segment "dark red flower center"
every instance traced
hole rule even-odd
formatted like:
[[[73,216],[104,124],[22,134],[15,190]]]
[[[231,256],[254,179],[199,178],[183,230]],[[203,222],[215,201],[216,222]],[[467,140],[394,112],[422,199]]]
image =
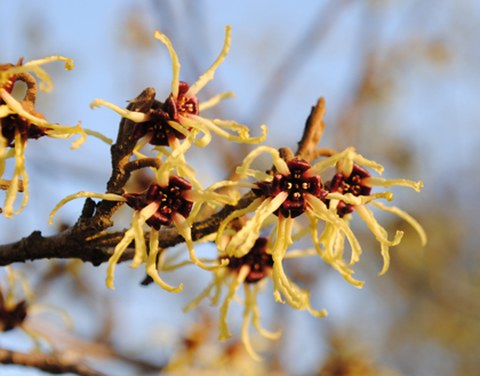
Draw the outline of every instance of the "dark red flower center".
[[[323,200],[327,193],[323,188],[320,176],[308,176],[304,173],[312,166],[307,162],[300,159],[293,159],[287,163],[290,173],[289,175],[275,174],[273,180],[270,182],[265,181],[256,183],[258,188],[252,190],[259,196],[274,197],[281,192],[288,192],[288,197],[278,210],[274,214],[278,215],[280,213],[285,217],[290,217],[294,218],[302,214],[306,209],[305,195],[310,194]]]
[[[342,173],[337,173],[327,185],[329,192],[338,192],[343,194],[350,193],[356,196],[365,196],[369,195],[372,188],[364,183],[364,179],[371,176],[367,170],[356,164],[354,164],[351,174],[347,176]],[[341,217],[354,211],[354,206],[350,204],[340,201],[337,207],[337,214]]]
[[[193,203],[185,198],[185,193],[193,188],[191,184],[186,180],[177,176],[171,176],[167,186],[163,187],[157,184],[151,184],[145,192],[141,193],[128,193],[123,195],[126,199],[127,205],[136,210],[141,210],[151,203],[155,202],[159,204],[159,209],[145,222],[158,231],[162,225],[169,226],[173,223],[173,216],[176,212],[186,218],[190,213]]]
[[[150,111],[150,121],[137,125],[137,133],[139,137],[146,135],[150,137],[149,143],[153,145],[159,145],[168,146],[171,139],[184,139],[186,136],[169,125],[169,121],[174,121],[181,123],[180,116],[197,115],[199,114],[198,100],[196,96],[186,96],[189,89],[189,84],[180,80],[178,96],[175,99],[171,93],[164,103],[159,102],[155,102]],[[191,128],[184,127],[188,130]]]
[[[257,239],[251,250],[244,256],[239,258],[235,257],[227,257],[229,260],[228,268],[237,272],[245,265],[249,265],[249,272],[245,280],[246,283],[254,283],[258,282],[264,278],[273,266],[273,260],[271,255],[266,252],[268,240],[267,238],[262,237]]]
[[[3,296],[0,292],[0,300],[1,298],[0,307],[0,331],[5,332],[9,331],[17,327],[24,322],[27,316],[27,304],[24,300],[17,303],[12,307],[7,308],[4,304]]]
[[[38,139],[46,134],[44,129],[36,125],[31,123],[26,119],[16,114],[13,114],[1,119],[0,118],[1,130],[2,135],[7,141],[7,145],[11,147],[14,146],[15,133],[19,132],[21,136],[21,139],[24,141],[28,139]]]

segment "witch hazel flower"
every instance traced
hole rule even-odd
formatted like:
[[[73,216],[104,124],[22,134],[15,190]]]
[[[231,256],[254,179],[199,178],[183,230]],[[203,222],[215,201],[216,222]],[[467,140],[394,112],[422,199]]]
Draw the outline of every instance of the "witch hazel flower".
[[[182,140],[192,133],[195,144],[203,147],[211,142],[212,132],[230,141],[244,143],[258,143],[263,142],[266,136],[266,125],[261,125],[262,135],[258,137],[250,137],[248,127],[231,120],[209,119],[199,115],[205,110],[213,107],[226,98],[233,96],[233,92],[228,92],[217,95],[204,102],[200,102],[197,95],[206,84],[214,78],[215,71],[223,62],[230,48],[231,32],[231,27],[227,26],[223,48],[218,57],[202,76],[192,85],[180,80],[180,65],[178,57],[168,37],[158,31],[154,32],[154,37],[162,42],[167,48],[170,55],[172,66],[172,72],[171,93],[163,103],[155,102],[151,109],[146,113],[131,111],[119,107],[101,99],[94,100],[91,104],[92,108],[102,105],[112,109],[123,117],[137,123],[136,131],[138,138],[144,138],[144,143],[139,145],[151,144],[157,146],[172,146],[173,140]],[[200,139],[196,139],[198,135],[202,135]]]
[[[218,183],[206,189],[194,187],[188,180],[176,175],[170,175],[170,170],[164,170],[162,174],[156,175],[157,179],[143,192],[138,193],[128,192],[121,195],[110,193],[105,194],[83,191],[68,196],[61,200],[51,212],[49,222],[52,223],[54,216],[59,209],[69,201],[79,198],[95,198],[110,201],[124,202],[128,206],[134,210],[130,227],[116,246],[108,262],[106,282],[107,287],[114,288],[114,277],[115,267],[128,247],[134,242],[135,250],[131,267],[136,268],[145,262],[147,275],[155,282],[164,289],[171,292],[178,292],[182,290],[182,285],[175,287],[170,285],[162,280],[158,273],[160,256],[165,251],[159,247],[160,228],[174,226],[184,239],[189,252],[190,259],[192,263],[206,270],[212,270],[226,263],[226,261],[207,265],[196,256],[191,231],[191,226],[202,205],[206,203],[213,205],[234,205],[237,199],[214,192],[223,184]],[[149,227],[148,247],[144,227]]]
[[[69,138],[75,135],[80,135],[79,139],[72,144],[72,148],[78,148],[85,140],[87,132],[79,126],[64,126],[47,121],[42,114],[35,110],[35,102],[37,94],[37,81],[30,73],[34,73],[40,80],[40,89],[47,92],[51,90],[53,86],[49,76],[40,66],[53,61],[61,61],[65,63],[65,68],[69,70],[73,68],[73,61],[63,56],[51,56],[42,59],[29,61],[24,63],[22,58],[16,65],[8,64],[0,66],[0,179],[3,177],[7,159],[14,158],[13,176],[7,181],[8,185],[3,210],[4,215],[9,218],[21,212],[27,204],[29,196],[28,191],[28,178],[25,168],[25,151],[28,139],[37,139],[44,136],[56,138]],[[24,82],[27,86],[26,94],[22,100],[16,99],[12,94],[15,83],[20,81]],[[13,206],[19,191],[23,191],[23,198],[20,207],[16,211]]]
[[[73,328],[71,319],[68,314],[58,307],[40,303],[36,301],[34,293],[25,275],[17,270],[10,266],[6,266],[3,270],[1,275],[0,290],[0,332],[6,332],[19,329],[28,335],[37,349],[46,341],[52,349],[55,347],[50,338],[40,331],[28,321],[30,317],[46,312],[57,314],[64,322],[69,330]]]
[[[260,312],[257,303],[258,292],[263,291],[265,279],[271,277],[273,262],[272,256],[268,250],[268,239],[260,236],[248,253],[241,257],[221,255],[220,261],[228,261],[226,266],[213,271],[213,281],[188,305],[183,309],[187,312],[195,308],[205,299],[210,297],[212,305],[219,305],[223,288],[227,289],[226,295],[220,307],[219,328],[219,340],[225,340],[231,337],[227,321],[228,311],[231,303],[236,297],[238,291],[243,285],[244,299],[243,303],[244,309],[241,330],[241,338],[246,350],[251,357],[257,360],[262,360],[251,344],[250,329],[251,324],[262,337],[272,340],[279,339],[281,332],[272,332],[262,327],[260,323]]]
[[[357,213],[364,222],[380,244],[383,261],[383,266],[379,274],[383,274],[388,270],[390,261],[389,248],[399,244],[403,236],[403,231],[396,231],[393,239],[389,239],[386,229],[379,224],[369,206],[375,207],[383,211],[397,215],[411,225],[418,235],[423,246],[427,241],[427,236],[419,222],[406,212],[395,206],[388,206],[378,201],[379,197],[391,202],[394,195],[390,192],[371,193],[372,189],[376,187],[389,188],[393,186],[404,186],[419,192],[423,186],[423,182],[404,179],[386,179],[379,176],[372,176],[362,165],[371,168],[380,175],[385,168],[377,163],[366,159],[359,154],[352,148],[347,148],[342,152],[320,161],[315,168],[317,173],[323,171],[329,167],[335,167],[337,171],[333,178],[325,184],[328,191],[327,200],[329,208],[335,211],[339,216],[347,221],[350,213]]]
[[[287,249],[293,242],[291,235],[295,218],[310,209],[309,200],[317,199],[320,203],[325,194],[319,178],[304,174],[309,164],[304,161],[292,161],[288,164],[280,156],[277,150],[266,146],[261,146],[249,154],[236,172],[241,176],[253,176],[262,181],[253,184],[253,191],[258,197],[246,208],[232,212],[219,226],[216,242],[218,247],[225,241],[225,237],[229,238],[224,250],[227,256],[240,258],[246,255],[255,243],[268,220],[274,213],[277,217],[276,232],[269,237],[275,240],[271,248],[273,262],[272,277],[274,284],[274,296],[277,301],[284,302],[282,295],[292,307],[301,310],[308,310],[312,315],[320,317],[327,313],[323,310],[316,310],[310,306],[309,292],[300,288],[287,278],[283,266],[283,261]],[[248,168],[254,159],[263,152],[271,153],[274,166],[277,173],[273,176]],[[356,240],[348,227],[333,214],[326,209],[318,214],[330,221],[337,221],[343,230],[348,233],[349,238]],[[248,219],[240,230],[233,231],[229,228],[233,220],[249,214],[253,213],[252,217]]]

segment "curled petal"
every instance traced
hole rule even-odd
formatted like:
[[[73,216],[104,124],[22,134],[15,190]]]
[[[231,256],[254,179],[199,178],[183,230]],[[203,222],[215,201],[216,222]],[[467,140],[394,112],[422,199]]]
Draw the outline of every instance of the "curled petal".
[[[349,176],[352,171],[354,162],[367,167],[371,168],[381,175],[384,169],[383,166],[373,161],[369,160],[365,158],[361,155],[357,153],[353,147],[349,147],[343,151],[321,160],[313,165],[307,172],[308,176],[317,175],[329,168],[334,166],[338,163],[342,163],[341,172],[348,176]]]
[[[216,264],[208,266],[201,261],[196,255],[191,235],[191,228],[189,222],[181,215],[176,212],[173,216],[173,221],[178,232],[184,239],[188,249],[190,258],[193,263],[203,269],[211,271],[216,269],[229,262],[227,260],[222,260],[221,264]]]
[[[130,243],[134,240],[135,236],[133,227],[126,231],[122,239],[116,246],[112,255],[108,261],[106,281],[106,286],[111,289],[114,289],[114,274],[116,265],[120,259],[122,255],[127,248]]]
[[[157,259],[161,250],[158,246],[159,240],[159,232],[153,228],[150,233],[149,252],[146,264],[146,272],[153,280],[156,283],[162,288],[167,291],[174,293],[180,292],[183,288],[183,283],[176,287],[170,285],[162,280],[158,272],[158,268]]]
[[[137,243],[143,236],[143,232],[142,227],[145,223],[158,209],[158,203],[153,202],[140,211],[134,213],[131,224],[131,228],[125,232],[124,236],[115,248],[113,254],[108,261],[106,283],[108,288],[114,289],[114,273],[116,265],[124,252],[132,241],[136,240],[134,260],[133,264],[137,263],[139,259],[144,260],[146,259],[146,252],[144,244],[139,246]]]
[[[97,107],[103,106],[108,108],[119,114],[122,117],[130,120],[135,123],[142,123],[151,120],[147,114],[140,112],[130,111],[115,105],[115,104],[108,102],[102,99],[96,99],[90,103],[90,108],[93,109]]]
[[[307,210],[310,214],[320,219],[330,223],[334,226],[342,231],[345,235],[348,240],[352,250],[350,265],[358,261],[362,252],[361,246],[350,228],[347,223],[340,218],[332,211],[327,208],[325,204],[319,199],[311,195],[306,195],[306,201],[309,207]]]
[[[70,70],[74,68],[74,63],[72,59],[63,56],[55,55],[40,59],[34,60],[29,61],[21,65],[10,67],[6,73],[9,75],[26,72],[31,72],[35,73],[40,80],[40,89],[45,92],[48,92],[52,90],[53,86],[50,76],[39,66],[50,62],[57,61],[63,61],[65,64],[65,69]],[[2,85],[4,78],[0,76],[1,78]]]
[[[202,300],[208,297],[214,289],[221,292],[221,288],[225,281],[230,274],[229,274],[227,269],[218,269],[213,273],[214,279],[202,292],[202,293],[198,296],[185,307],[183,309],[184,312],[188,312],[195,308],[200,304]],[[212,303],[214,304],[217,302],[215,301]],[[218,295],[220,294],[215,294]]]
[[[273,164],[278,172],[283,175],[287,175],[291,173],[286,162],[281,158],[279,153],[277,149],[271,147],[265,146],[259,146],[248,154],[247,156],[239,167],[237,167],[236,172],[242,177],[251,176],[255,176],[250,169],[250,166],[253,162],[260,154],[264,153],[268,153],[272,156]],[[267,177],[271,180],[273,178],[270,176]],[[257,179],[260,180],[267,180],[265,179]]]
[[[0,108],[0,118],[4,118],[14,113],[7,105],[1,105]],[[0,137],[4,137],[1,135],[1,131],[0,133]]]
[[[425,246],[427,242],[427,236],[423,228],[418,221],[406,212],[395,206],[388,207],[382,203],[374,202],[372,205],[384,211],[394,214],[398,215],[399,217],[403,219],[411,225],[415,230],[419,236],[421,241],[422,246]]]
[[[193,134],[195,135],[194,140],[195,145],[199,147],[204,147],[208,145],[211,141],[212,137],[210,129],[202,122],[198,121],[198,117],[191,116],[187,117],[183,116],[180,116],[180,120],[182,124],[178,124],[182,129],[183,127],[183,132],[178,128],[174,128],[185,135]],[[196,137],[200,131],[204,135],[199,139]],[[192,129],[192,131],[188,131],[184,126]],[[173,120],[168,123],[173,127]]]
[[[223,243],[225,236],[229,236],[237,232],[231,230],[227,230],[227,226],[235,219],[239,218],[248,213],[255,211],[261,204],[263,200],[260,198],[258,198],[245,208],[243,209],[236,210],[231,213],[221,222],[217,231],[216,244],[218,249],[222,250],[225,248],[220,245]]]
[[[247,352],[254,360],[261,361],[261,358],[258,354],[253,348],[250,338],[249,330],[250,320],[252,319],[257,330],[263,335],[268,338],[275,339],[279,337],[272,338],[274,333],[271,333],[260,327],[259,322],[259,316],[258,309],[256,301],[256,292],[254,293],[251,292],[249,284],[244,284],[245,299],[245,303],[243,317],[242,327],[241,334],[242,332],[241,338]],[[272,335],[272,337],[268,336]]]
[[[245,264],[239,271],[237,275],[233,275],[228,291],[227,295],[220,309],[219,326],[219,340],[225,340],[231,337],[227,322],[227,316],[230,303],[234,297],[238,289],[245,280],[247,276],[251,269]]]
[[[326,197],[327,199],[332,200],[342,201],[347,204],[356,206],[359,205],[363,205],[377,199],[383,198],[389,201],[393,201],[393,193],[389,192],[384,192],[376,193],[365,196],[356,196],[351,193],[344,194],[337,192],[330,192]],[[329,205],[332,207],[332,204]]]
[[[208,122],[213,124],[212,130],[216,133],[228,140],[234,142],[256,144],[265,141],[267,134],[267,125],[260,125],[262,132],[261,136],[255,137],[250,137],[248,127],[231,120],[226,120],[214,119]],[[222,130],[221,128],[225,128],[233,131],[238,133],[238,136],[232,135]]]
[[[401,231],[396,231],[395,235],[393,240],[389,240],[387,232],[378,222],[375,218],[371,210],[364,205],[360,205],[356,207],[356,211],[359,215],[365,222],[369,228],[381,245],[381,253],[383,258],[384,264],[382,269],[380,275],[385,273],[388,269],[390,259],[388,251],[389,251],[389,247],[394,246],[399,244],[402,238],[404,233]]]
[[[25,119],[29,120],[33,124],[39,127],[45,128],[46,133],[51,137],[64,138],[69,138],[77,134],[81,137],[71,145],[73,149],[77,148],[86,140],[86,134],[80,125],[70,127],[51,123],[42,118],[33,115],[26,111],[21,104],[6,91],[4,89],[0,89],[0,96],[11,109],[17,114]]]
[[[348,282],[359,289],[363,286],[364,282],[358,280],[353,277],[354,272],[343,259],[343,254],[345,239],[345,234],[329,222],[326,222],[324,229],[319,240],[318,235],[317,226],[311,226],[312,238],[315,248],[316,253],[335,270]],[[316,220],[309,215],[311,222],[316,222]],[[321,246],[323,243],[324,249]]]
[[[404,186],[409,187],[413,189],[419,193],[423,185],[423,181],[418,181],[416,182],[411,180],[403,179],[388,179],[377,177],[369,177],[363,179],[363,182],[368,185],[377,186],[387,187],[396,186]]]
[[[273,198],[268,198],[264,200],[256,210],[252,218],[247,221],[240,231],[235,234],[227,245],[225,252],[228,256],[241,257],[248,253],[253,247],[255,242],[259,236],[261,227],[267,218],[281,206],[288,196],[288,192],[282,192]]]
[[[245,290],[245,306],[251,310],[252,314],[252,322],[256,330],[264,337],[268,339],[274,340],[278,339],[281,335],[281,330],[280,330],[274,332],[267,330],[261,326],[260,321],[260,315],[259,308],[256,302],[259,289],[262,287],[262,283],[257,283],[252,286],[248,284],[244,284]],[[253,288],[253,292],[249,289],[252,287]]]
[[[49,216],[48,224],[52,224],[53,218],[58,210],[62,207],[67,203],[75,199],[80,198],[96,198],[109,201],[116,201],[123,202],[127,200],[122,196],[110,193],[102,194],[86,191],[81,191],[74,194],[68,195],[57,204],[51,212]]]
[[[279,217],[279,220],[275,242],[272,248],[272,257],[274,262],[272,279],[274,283],[274,296],[276,301],[282,302],[282,295],[289,304],[291,306],[296,309],[303,310],[308,310],[314,317],[323,317],[327,314],[326,310],[319,311],[312,308],[310,304],[310,299],[309,292],[300,288],[288,279],[283,268],[283,260],[288,246],[292,244],[291,233],[294,219]]]
[[[15,165],[13,175],[9,186],[6,193],[6,197],[3,210],[4,217],[10,218],[15,214],[19,213],[24,209],[28,202],[29,197],[28,190],[28,177],[25,168],[25,154],[26,142],[21,139],[20,133],[16,132],[15,135],[15,145],[14,149],[15,155]],[[23,183],[23,198],[19,210],[14,210],[13,206],[19,190],[19,180],[21,176]]]
[[[171,92],[174,98],[178,98],[179,89],[179,85],[180,63],[177,55],[175,51],[169,38],[164,34],[158,31],[154,31],[154,37],[162,42],[167,48],[170,55],[172,67],[172,73]]]
[[[229,91],[230,92],[226,92],[218,94],[206,101],[204,101],[199,104],[199,112],[202,112],[206,110],[215,106],[222,101],[228,98],[234,97],[235,95],[233,92]]]
[[[216,69],[221,65],[228,53],[230,48],[231,38],[231,26],[225,26],[225,35],[224,44],[222,49],[219,55],[212,65],[208,68],[206,72],[200,76],[198,80],[189,88],[186,94],[187,97],[195,96],[207,83],[213,79]]]

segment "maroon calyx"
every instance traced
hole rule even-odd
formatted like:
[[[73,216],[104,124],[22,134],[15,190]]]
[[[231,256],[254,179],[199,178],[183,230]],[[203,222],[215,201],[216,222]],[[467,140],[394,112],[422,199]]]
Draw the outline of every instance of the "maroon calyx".
[[[37,139],[41,137],[46,135],[45,129],[29,122],[28,120],[16,114],[13,114],[1,119],[0,118],[1,130],[2,135],[7,141],[7,146],[12,147],[14,146],[15,135],[18,131],[20,133],[22,141],[26,141],[28,139]],[[36,113],[35,116],[40,115],[42,118],[41,114]]]
[[[266,250],[268,239],[264,237],[259,237],[256,241],[253,247],[246,255],[239,258],[235,257],[226,257],[229,261],[228,268],[237,272],[246,264],[249,268],[249,272],[245,280],[246,283],[255,283],[260,281],[266,276],[273,266],[273,260],[271,255],[266,252]]]
[[[305,195],[308,194],[312,195],[323,200],[328,192],[324,191],[320,176],[310,176],[305,173],[311,166],[307,161],[300,159],[293,159],[286,163],[291,173],[287,175],[277,173],[271,182],[265,181],[255,183],[259,187],[252,190],[257,196],[274,197],[281,192],[288,192],[288,197],[278,210],[273,213],[277,215],[281,213],[283,217],[289,217],[294,218],[302,214],[306,209]]]
[[[138,138],[148,135],[150,144],[160,146],[169,146],[169,141],[173,139],[184,139],[186,136],[169,125],[169,121],[174,121],[181,124],[181,120],[180,116],[199,115],[199,108],[197,96],[186,96],[189,89],[189,84],[180,80],[179,85],[179,91],[176,99],[171,93],[164,103],[159,102],[155,102],[149,113],[150,120],[146,122],[137,125],[136,132]],[[191,129],[185,126],[186,131]]]
[[[18,302],[12,306],[8,308],[5,304],[5,300],[3,294],[0,288],[0,332],[6,332],[11,330],[17,327],[22,324],[25,320],[27,316],[27,309],[28,307],[26,301],[23,300]]]
[[[145,222],[150,226],[158,231],[162,225],[169,226],[173,223],[173,216],[176,212],[186,219],[190,213],[193,203],[185,198],[185,193],[192,189],[192,185],[186,180],[177,176],[170,176],[168,185],[163,187],[155,183],[151,184],[145,192],[141,193],[127,193],[122,196],[126,198],[126,203],[135,210],[141,210],[151,203],[155,202],[159,204],[159,209]]]
[[[371,176],[369,172],[362,167],[354,163],[351,174],[347,176],[342,173],[335,174],[331,181],[325,184],[329,192],[338,192],[342,194],[350,193],[356,196],[369,196],[372,188],[364,183],[364,179]],[[341,201],[337,204],[337,214],[341,217],[354,211],[354,206]]]

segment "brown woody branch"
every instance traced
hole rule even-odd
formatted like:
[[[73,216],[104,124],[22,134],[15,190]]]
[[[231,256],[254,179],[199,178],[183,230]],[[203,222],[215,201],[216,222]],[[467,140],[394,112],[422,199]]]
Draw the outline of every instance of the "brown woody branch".
[[[39,369],[45,372],[53,374],[58,374],[73,373],[82,376],[106,376],[105,374],[97,371],[84,364],[77,359],[71,358],[66,355],[58,354],[30,353],[25,353],[13,351],[5,349],[0,349],[0,363],[7,365],[16,365]]]
[[[114,248],[123,237],[125,231],[111,232],[104,231],[113,224],[111,217],[122,203],[103,200],[97,204],[91,199],[87,199],[80,217],[74,226],[54,236],[43,237],[39,231],[35,231],[31,235],[11,244],[0,245],[0,265],[7,265],[12,263],[54,258],[59,259],[70,259],[74,258],[97,265],[107,261],[111,256]],[[122,119],[116,143],[111,147],[112,163],[112,174],[107,185],[107,193],[122,194],[131,172],[139,168],[148,167],[156,167],[159,161],[149,158],[143,161],[129,161],[138,140],[134,130],[135,124],[128,120]],[[309,161],[320,152],[316,147],[323,133],[324,128],[323,117],[325,113],[325,103],[322,97],[313,109],[306,123],[304,132],[296,155]],[[227,205],[218,212],[201,221],[195,222],[192,227],[192,237],[194,241],[216,232],[221,222],[233,211],[247,207],[255,198],[254,192],[249,192],[241,198],[235,206]],[[148,87],[135,99],[130,102],[128,109],[136,111],[147,112],[155,101],[155,91]],[[173,227],[161,229],[159,247],[166,249],[185,241]],[[133,255],[133,249],[129,248],[123,255],[121,261],[131,259]],[[293,157],[286,149],[281,149],[282,154],[287,158]],[[326,155],[329,151],[324,149]]]

